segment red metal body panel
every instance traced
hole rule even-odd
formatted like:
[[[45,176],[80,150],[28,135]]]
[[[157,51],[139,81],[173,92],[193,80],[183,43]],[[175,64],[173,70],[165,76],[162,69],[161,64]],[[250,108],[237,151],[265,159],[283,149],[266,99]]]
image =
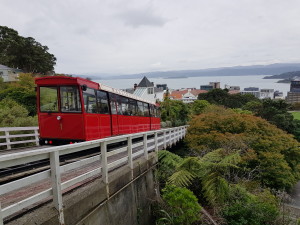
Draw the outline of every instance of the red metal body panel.
[[[84,123],[82,114],[74,114],[54,113],[39,113],[38,120],[39,118],[39,123],[40,137],[43,138],[67,139],[74,139],[83,140],[85,139],[84,128]],[[57,120],[57,116],[61,116],[61,120]]]
[[[151,117],[151,130],[156,130],[161,128],[160,119],[161,118],[155,117]]]
[[[93,140],[102,138],[107,137],[112,135],[111,132],[111,128],[110,115],[104,114],[98,114],[84,113],[85,122],[85,126],[86,140]]]
[[[119,126],[118,119],[119,115],[112,114],[111,117],[112,134],[113,135],[118,135],[120,134],[119,130]]]

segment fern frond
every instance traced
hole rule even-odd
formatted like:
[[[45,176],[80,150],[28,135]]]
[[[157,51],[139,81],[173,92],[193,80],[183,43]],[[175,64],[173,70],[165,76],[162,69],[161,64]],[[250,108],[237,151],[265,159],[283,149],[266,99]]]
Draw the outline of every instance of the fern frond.
[[[183,170],[181,169],[188,170],[192,173],[197,173],[197,171],[199,171],[203,166],[199,158],[197,157],[186,157],[188,158],[184,158],[181,163],[178,164],[177,169],[178,170]]]
[[[221,160],[223,156],[222,157],[222,153],[224,150],[222,149],[217,149],[204,155],[201,159],[202,162],[217,162]]]
[[[223,164],[231,164],[235,165],[239,163],[241,160],[240,151],[233,153],[226,156],[219,162]]]
[[[180,163],[181,163],[183,159],[181,157],[166,150],[163,150],[158,152],[158,156],[159,162],[166,165],[171,167],[175,167]]]
[[[185,187],[189,186],[192,182],[192,181],[196,176],[196,175],[186,170],[180,170],[176,172],[175,172],[168,180],[170,184],[173,184],[180,187]]]

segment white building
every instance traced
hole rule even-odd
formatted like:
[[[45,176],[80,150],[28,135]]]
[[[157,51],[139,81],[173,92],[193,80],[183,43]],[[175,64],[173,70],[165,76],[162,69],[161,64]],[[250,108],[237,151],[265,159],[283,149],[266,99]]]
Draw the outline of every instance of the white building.
[[[272,99],[274,98],[274,89],[261,89],[260,92],[260,98],[263,99],[269,98]]]
[[[161,88],[154,87],[154,83],[149,81],[147,78],[148,77],[144,77],[139,84],[135,86],[135,90],[134,90],[133,94],[150,101],[155,101],[160,100],[158,101],[163,101],[164,93],[163,89]]]
[[[254,97],[260,98],[260,91],[248,91],[242,90],[244,91],[240,91],[240,94],[244,94],[242,95],[249,94],[256,96]]]
[[[0,77],[4,79],[3,80],[4,82],[8,82],[17,81],[18,74],[16,69],[10,68],[6,66],[0,64]]]

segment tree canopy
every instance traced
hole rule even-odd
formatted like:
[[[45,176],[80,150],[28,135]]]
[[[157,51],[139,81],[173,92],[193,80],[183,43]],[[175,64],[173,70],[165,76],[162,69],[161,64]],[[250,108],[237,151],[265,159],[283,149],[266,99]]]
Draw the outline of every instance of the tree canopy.
[[[241,151],[242,158],[246,168],[250,171],[255,171],[256,177],[265,185],[277,189],[288,189],[292,187],[300,177],[300,152],[298,148],[299,144],[293,137],[265,120],[248,114],[243,114],[237,113],[232,110],[214,106],[206,110],[207,112],[196,117],[191,121],[186,140],[190,148],[198,154],[202,155],[215,149],[222,148],[232,150]]]
[[[5,26],[0,26],[0,63],[9,67],[21,69],[25,72],[34,73],[46,73],[54,70],[54,66],[56,63],[56,59],[54,55],[48,52],[49,48],[36,41],[33,37],[23,37],[18,34],[18,32],[13,29],[9,28]]]

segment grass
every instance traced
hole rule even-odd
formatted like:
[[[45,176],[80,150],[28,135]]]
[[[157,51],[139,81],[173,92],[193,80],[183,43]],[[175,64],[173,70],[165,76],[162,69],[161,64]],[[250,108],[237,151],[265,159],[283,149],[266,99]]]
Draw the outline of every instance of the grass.
[[[294,119],[296,119],[300,120],[300,112],[291,112],[294,117]]]

